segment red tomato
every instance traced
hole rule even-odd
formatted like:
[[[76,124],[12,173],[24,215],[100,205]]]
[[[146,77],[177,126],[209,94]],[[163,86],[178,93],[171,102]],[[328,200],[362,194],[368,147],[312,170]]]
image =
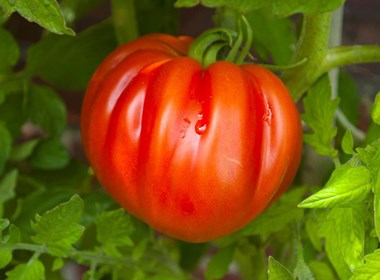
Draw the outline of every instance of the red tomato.
[[[126,210],[167,235],[190,242],[204,242],[232,233],[247,224],[288,188],[295,175],[301,156],[302,140],[299,114],[285,86],[272,72],[256,65],[246,65],[238,66],[232,63],[219,61],[204,69],[198,61],[186,55],[192,39],[188,37],[173,37],[161,34],[151,34],[119,47],[99,66],[90,83],[84,99],[81,123],[84,148],[95,173],[102,185]]]

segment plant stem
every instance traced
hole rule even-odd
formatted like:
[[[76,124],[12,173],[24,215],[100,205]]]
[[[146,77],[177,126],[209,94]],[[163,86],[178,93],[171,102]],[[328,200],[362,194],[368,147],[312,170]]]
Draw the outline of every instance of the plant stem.
[[[366,134],[361,130],[352,124],[347,118],[342,111],[338,108],[336,112],[336,117],[339,122],[343,127],[347,129],[352,133],[355,138],[362,142],[363,140],[364,142]]]
[[[342,46],[329,49],[328,46],[330,29],[332,16],[331,12],[319,14],[305,14],[303,20],[302,31],[293,57],[291,63],[294,64],[306,58],[307,62],[298,67],[289,69],[283,72],[282,78],[295,100],[298,100],[320,76],[337,67],[351,64],[377,62],[380,62],[380,46],[360,46]]]
[[[112,0],[112,9],[113,21],[115,29],[117,39],[119,44],[125,43],[138,37],[139,33],[138,30],[138,26],[136,14],[135,9],[134,0]]]
[[[99,264],[106,264],[114,266],[122,264],[122,265],[131,269],[138,267],[143,263],[156,262],[160,265],[164,265],[171,270],[174,275],[183,276],[182,272],[180,270],[176,264],[172,260],[172,259],[162,252],[155,251],[155,253],[148,257],[143,257],[137,261],[132,257],[126,257],[122,256],[118,257],[105,255],[102,251],[89,251],[73,250],[68,253],[67,257],[78,262],[79,263],[89,265],[95,268]],[[37,258],[43,254],[49,254],[48,247],[44,245],[25,243],[17,243],[15,244],[7,245],[3,245],[2,248],[8,249],[13,251],[18,250],[22,250],[32,252],[34,253],[32,258]],[[144,271],[149,272],[155,273],[155,267],[151,267]]]
[[[16,250],[24,250],[33,252],[41,254],[47,252],[47,250],[45,246],[32,244],[24,243],[17,243],[10,246],[9,245],[9,249]]]
[[[336,67],[344,66],[345,65],[363,63],[380,62],[380,46],[370,45],[357,45],[355,46],[344,46],[333,48],[328,51],[326,56],[323,62],[324,62],[322,66],[322,71],[327,71]]]
[[[296,47],[296,50],[292,59],[291,63],[296,63],[306,58],[307,58],[307,62],[300,67],[290,69],[284,72],[282,77],[287,87],[295,100],[298,100],[302,95],[322,74],[321,63],[327,55],[332,12],[327,13],[307,14],[304,15],[302,28],[300,37]]]
[[[338,157],[336,156],[332,158],[333,160],[333,161],[335,168],[338,168],[341,164],[341,163]]]
[[[329,36],[329,47],[333,47],[341,45],[342,34],[343,18],[343,5],[340,8],[334,11],[331,23],[331,30]],[[331,98],[335,100],[338,96],[339,88],[339,74],[340,68],[335,68],[330,70],[328,74],[331,86]],[[333,158],[333,162],[336,168],[340,166],[340,162],[338,152]],[[334,137],[331,141],[332,146],[334,149],[336,142],[336,138]],[[332,124],[333,127],[336,127],[336,116],[335,114]]]
[[[341,6],[341,7],[333,12],[333,13],[330,36],[329,41],[329,47],[336,47],[341,45],[342,36],[343,16],[343,6]],[[334,99],[338,97],[338,93],[339,89],[338,87],[339,81],[339,68],[334,68],[329,71],[329,76],[331,84],[332,92],[332,98]]]

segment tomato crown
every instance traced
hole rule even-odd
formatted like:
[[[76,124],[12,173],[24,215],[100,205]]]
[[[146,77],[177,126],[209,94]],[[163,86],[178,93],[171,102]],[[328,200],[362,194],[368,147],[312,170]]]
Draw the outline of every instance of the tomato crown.
[[[206,31],[199,36],[191,45],[189,51],[189,56],[201,62],[205,68],[218,60],[222,60],[232,62],[239,65],[243,63],[250,54],[249,52],[252,44],[253,36],[252,28],[246,18],[242,15],[238,22],[238,31],[226,28],[213,28]]]

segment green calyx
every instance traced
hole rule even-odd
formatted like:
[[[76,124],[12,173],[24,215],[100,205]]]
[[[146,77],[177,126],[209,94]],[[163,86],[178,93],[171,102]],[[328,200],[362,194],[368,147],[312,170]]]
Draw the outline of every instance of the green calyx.
[[[199,36],[192,44],[189,51],[189,56],[199,61],[205,68],[218,60],[222,60],[232,62],[239,65],[244,62],[249,53],[252,43],[252,28],[245,17],[242,15],[237,24],[238,28],[237,32],[231,29],[223,28],[213,28],[206,31]]]

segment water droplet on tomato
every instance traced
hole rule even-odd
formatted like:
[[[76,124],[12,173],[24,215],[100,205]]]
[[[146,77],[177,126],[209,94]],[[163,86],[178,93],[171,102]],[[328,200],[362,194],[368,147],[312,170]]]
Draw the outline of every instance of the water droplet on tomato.
[[[207,124],[206,122],[202,120],[198,120],[195,125],[195,132],[200,135],[204,134],[206,132],[207,128]]]
[[[186,132],[191,123],[191,121],[187,118],[183,118],[183,122],[182,126],[180,130],[181,136],[181,138],[185,138],[186,136]]]
[[[205,132],[207,128],[207,124],[205,120],[204,119],[204,115],[203,111],[200,111],[198,114],[198,120],[195,125],[195,132],[200,135],[204,133],[206,133]]]
[[[200,111],[198,114],[198,120],[202,120],[204,115],[203,111]]]

